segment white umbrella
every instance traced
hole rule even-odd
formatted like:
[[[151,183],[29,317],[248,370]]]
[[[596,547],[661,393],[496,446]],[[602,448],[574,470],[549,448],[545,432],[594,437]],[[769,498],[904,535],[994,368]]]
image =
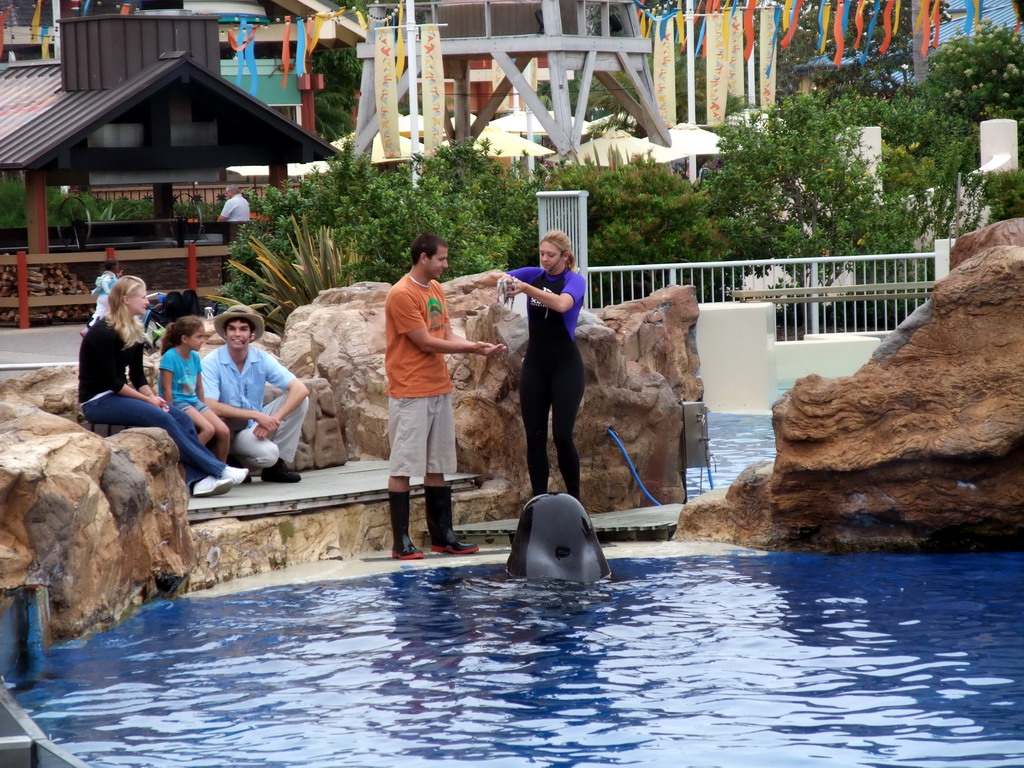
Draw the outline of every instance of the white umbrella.
[[[532,132],[537,135],[545,135],[547,132],[536,116],[528,114],[525,110],[517,110],[502,117],[494,119],[487,125],[512,133],[519,134],[524,134],[528,133],[527,127],[528,118],[532,125]],[[552,118],[554,117],[553,112],[549,112]]]
[[[668,162],[673,158],[662,155],[669,151],[665,148],[651,143],[646,139],[640,139],[620,130],[615,130],[580,145],[577,155],[580,161],[591,160],[602,166],[608,166],[613,161],[627,162],[633,158],[639,156],[649,155],[657,162]]]
[[[287,173],[289,177],[303,177],[315,172],[324,172],[327,168],[327,164],[323,161],[314,161],[306,164],[292,163],[287,164]],[[235,166],[227,167],[226,170],[245,178],[256,177],[269,177],[269,166],[254,166]]]
[[[479,137],[474,141],[478,142],[487,141],[489,145],[488,155],[494,157],[514,157],[531,156],[538,157],[553,154],[552,150],[507,131],[496,128],[492,123],[485,126]]]
[[[719,138],[717,134],[700,128],[695,125],[681,123],[668,130],[671,140],[671,151],[676,155],[671,159],[678,159],[694,155],[711,155],[718,154],[718,146]]]
[[[400,156],[390,158],[385,156],[382,139],[379,133],[374,137],[371,152],[371,163],[376,164],[395,162],[408,161],[411,155],[412,143],[411,139],[400,135],[399,140]],[[345,141],[350,141],[354,139],[354,134],[344,139],[339,139],[332,144],[340,149]]]

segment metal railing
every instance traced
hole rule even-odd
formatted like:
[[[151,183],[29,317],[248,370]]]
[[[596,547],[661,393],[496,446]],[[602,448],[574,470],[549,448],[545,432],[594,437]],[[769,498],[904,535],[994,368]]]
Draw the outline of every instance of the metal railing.
[[[732,302],[734,291],[823,286],[846,286],[924,282],[935,279],[935,251],[929,252],[795,259],[591,267],[587,271],[589,307],[597,308],[642,298],[659,289],[670,285],[693,286],[698,303]],[[778,336],[779,340],[796,340],[808,333],[870,332],[893,330],[926,299],[914,298],[892,300],[866,299],[833,300],[823,297],[820,302],[790,303],[779,302],[776,306]]]

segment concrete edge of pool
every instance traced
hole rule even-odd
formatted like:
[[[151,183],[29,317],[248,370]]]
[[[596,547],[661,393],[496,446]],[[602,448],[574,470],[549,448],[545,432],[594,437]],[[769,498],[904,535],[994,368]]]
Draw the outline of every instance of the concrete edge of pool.
[[[236,578],[199,591],[185,593],[184,598],[203,599],[283,585],[358,578],[392,572],[483,565],[505,564],[511,549],[507,546],[482,547],[477,554],[456,556],[427,554],[421,561],[399,561],[382,552],[367,552],[349,558],[300,564],[268,572]],[[605,557],[611,562],[614,575],[614,560],[626,558],[674,558],[692,556],[717,556],[731,554],[761,555],[766,553],[726,543],[706,542],[659,541],[655,542],[628,542],[603,544]]]

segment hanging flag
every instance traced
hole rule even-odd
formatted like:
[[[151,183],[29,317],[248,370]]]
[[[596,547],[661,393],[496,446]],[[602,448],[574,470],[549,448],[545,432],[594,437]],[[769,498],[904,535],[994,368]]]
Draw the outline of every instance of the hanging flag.
[[[864,29],[864,21],[863,14],[866,3],[866,0],[858,0],[857,9],[855,13],[855,26],[857,33],[854,46],[855,50],[859,50]]]
[[[292,17],[286,15],[282,41],[282,51],[281,55],[283,64],[283,75],[281,83],[282,88],[286,87],[287,83],[287,78],[290,71],[291,60],[290,57],[290,40]]]
[[[32,18],[30,24],[30,43],[40,43],[40,24],[42,5],[43,0],[37,0]]]
[[[440,32],[437,24],[425,24],[421,28],[422,94],[423,116],[423,150],[425,155],[433,155],[445,139],[445,117],[446,113],[443,64]]]
[[[760,105],[763,110],[775,103],[776,93],[776,74],[775,59],[777,51],[777,43],[780,24],[785,17],[785,12],[780,5],[773,8],[762,8],[760,15],[759,61],[760,79]]]
[[[729,86],[728,90],[729,94],[741,98],[745,97],[745,63],[743,57],[743,15],[736,12],[739,0],[735,0],[728,21],[729,30],[727,51],[729,64],[728,75]]]
[[[831,7],[830,0],[823,0],[819,10],[818,20],[819,32],[817,46],[819,55],[824,53],[826,38],[826,29],[828,28],[831,15]]]
[[[726,102],[728,91],[728,76],[727,53],[724,48],[722,31],[726,21],[723,13],[713,13],[706,16],[707,27],[706,40],[707,52],[706,63],[707,125],[717,125],[723,122],[726,111]]]
[[[755,0],[747,0],[747,7],[744,14],[744,23],[743,28],[745,44],[743,58],[749,61],[752,54],[754,43],[754,14],[756,10],[756,4]]]
[[[393,30],[396,46],[396,60],[395,65],[396,77],[400,80],[405,70],[408,59],[407,58],[405,39],[403,32],[404,4],[400,4],[398,10],[398,15],[397,28]]]
[[[803,0],[796,0],[789,28],[784,37],[781,44],[783,48],[788,48],[798,28],[798,21],[803,2]]]
[[[895,4],[895,0],[886,0],[886,4],[883,13],[883,27],[884,31],[883,42],[879,48],[879,52],[882,56],[886,53],[891,43],[893,31],[893,12]]]
[[[934,0],[933,9],[933,17],[932,21],[933,33],[930,47],[934,49],[938,47],[940,30],[941,18],[940,12],[941,8],[941,0]]]
[[[782,13],[783,27],[784,31],[789,29],[792,12],[793,0],[785,0]]]
[[[653,75],[655,94],[655,99],[659,114],[666,127],[672,127],[678,122],[676,118],[675,49],[675,18],[669,18],[664,25],[659,25],[659,30],[655,37],[653,61],[654,67]]]
[[[859,61],[862,66],[865,63],[868,56],[873,35],[879,12],[881,0],[874,0],[872,12],[867,31],[864,47],[860,54]]]
[[[304,20],[302,17],[298,17],[296,24],[297,28],[296,32],[297,34],[295,64],[295,73],[297,77],[305,75],[306,73],[305,63],[306,59],[306,47],[307,39]]]
[[[379,29],[375,29],[375,92],[379,130],[385,156],[389,158],[401,157],[401,152],[398,116],[398,88],[395,61],[395,50],[393,29]]]
[[[5,29],[7,18],[12,6],[8,6],[0,15],[0,56],[2,56],[4,48],[4,44],[3,33]]]
[[[833,27],[833,36],[836,42],[836,52],[833,60],[836,68],[840,68],[845,45],[845,11],[849,4],[846,0],[838,0],[838,4]]]

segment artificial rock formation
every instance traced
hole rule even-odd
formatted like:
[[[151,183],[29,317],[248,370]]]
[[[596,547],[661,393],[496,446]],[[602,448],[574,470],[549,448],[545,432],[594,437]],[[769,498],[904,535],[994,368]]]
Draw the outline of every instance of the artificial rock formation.
[[[748,469],[729,489],[685,506],[676,538],[709,538],[768,548],[849,551],[868,550],[937,551],[982,548],[1021,548],[1024,538],[1024,247],[1001,246],[970,256],[935,286],[933,297],[882,343],[868,362],[852,376],[834,379],[809,376],[801,379],[773,408],[777,453],[773,467],[758,464]]]
[[[34,585],[48,589],[51,612],[50,630],[54,640],[63,640],[108,625],[151,595],[173,593],[194,567],[195,554],[187,522],[187,491],[177,469],[178,449],[161,429],[128,430],[106,440],[87,432],[67,419],[45,413],[29,405],[0,401],[0,559],[0,590]]]
[[[958,237],[950,252],[950,270],[955,269],[963,262],[977,254],[992,248],[1003,245],[1024,246],[1024,218],[1015,218],[994,223]]]
[[[691,288],[669,287],[638,301],[582,315],[576,334],[586,370],[586,393],[577,424],[576,440],[581,459],[582,497],[591,512],[640,506],[643,498],[618,447],[606,432],[611,427],[623,442],[650,493],[669,502],[683,497],[678,467],[678,437],[682,426],[680,400],[699,399],[703,391],[696,375],[698,362],[692,337],[698,310]],[[516,506],[505,515],[514,515],[530,495],[524,453],[525,440],[518,406],[518,379],[528,338],[526,320],[495,301],[495,289],[482,286],[479,274],[444,283],[453,330],[468,337],[507,345],[509,354],[487,358],[471,355],[449,355],[448,362],[454,385],[453,404],[456,416],[460,470],[509,481],[521,491]],[[314,304],[299,308],[290,316],[280,354],[284,363],[301,376],[323,379],[333,387],[335,409],[346,446],[354,457],[379,459],[388,457],[386,376],[384,370],[384,301],[389,285],[381,283],[362,283],[322,293]],[[555,458],[552,452],[552,491],[561,487]]]

